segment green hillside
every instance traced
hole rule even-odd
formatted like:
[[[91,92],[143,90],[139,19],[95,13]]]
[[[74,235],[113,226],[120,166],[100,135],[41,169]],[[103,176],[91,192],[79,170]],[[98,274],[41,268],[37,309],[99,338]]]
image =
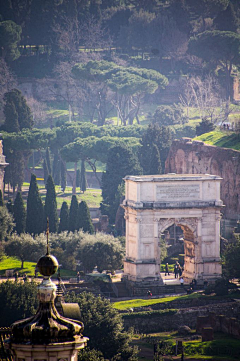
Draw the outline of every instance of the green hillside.
[[[218,131],[214,131],[207,133],[201,135],[193,139],[196,140],[201,140],[205,142],[207,144],[216,146],[220,147],[229,148],[240,151],[240,134],[238,133],[233,132],[229,131],[229,132],[222,131],[216,130]]]

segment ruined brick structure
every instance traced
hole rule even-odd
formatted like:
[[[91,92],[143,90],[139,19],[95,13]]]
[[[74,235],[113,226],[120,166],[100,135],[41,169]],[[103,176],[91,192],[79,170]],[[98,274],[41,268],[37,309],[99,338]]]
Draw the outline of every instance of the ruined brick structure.
[[[222,209],[223,217],[227,219],[240,220],[240,152],[235,150],[218,147],[204,144],[202,141],[195,141],[190,138],[183,138],[180,140],[175,140],[171,146],[165,166],[165,173],[190,174],[205,174],[218,175],[223,178],[221,185],[221,193],[220,197],[225,207]]]

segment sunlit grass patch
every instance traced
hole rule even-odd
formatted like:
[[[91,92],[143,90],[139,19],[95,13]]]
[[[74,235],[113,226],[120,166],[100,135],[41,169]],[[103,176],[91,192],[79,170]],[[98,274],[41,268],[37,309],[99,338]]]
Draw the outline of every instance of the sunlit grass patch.
[[[239,134],[237,134],[231,131],[223,131],[218,130],[203,134],[202,135],[195,138],[195,140],[201,140],[205,142],[206,144],[213,145],[221,147],[230,148],[237,150],[240,150],[240,141]]]

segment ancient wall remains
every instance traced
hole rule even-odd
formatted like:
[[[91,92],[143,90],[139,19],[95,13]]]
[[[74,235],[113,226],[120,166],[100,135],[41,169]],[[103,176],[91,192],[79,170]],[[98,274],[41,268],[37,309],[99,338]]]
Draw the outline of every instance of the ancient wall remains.
[[[218,175],[223,178],[221,185],[221,193],[220,197],[225,206],[222,211],[224,218],[237,220],[240,219],[240,152],[235,150],[208,145],[201,141],[195,141],[189,138],[182,138],[182,140],[175,140],[171,146],[165,166],[165,173],[190,174],[205,174]]]

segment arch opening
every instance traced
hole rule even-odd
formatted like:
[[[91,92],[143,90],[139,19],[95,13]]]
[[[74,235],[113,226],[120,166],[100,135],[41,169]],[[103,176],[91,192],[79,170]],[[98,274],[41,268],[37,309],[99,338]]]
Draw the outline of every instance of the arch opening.
[[[191,228],[187,224],[183,224],[174,222],[170,225],[169,225],[164,229],[159,231],[160,237],[164,237],[167,249],[167,258],[177,258],[183,270],[182,276],[188,281],[196,279],[196,236]],[[184,255],[183,258],[179,255]],[[160,250],[160,256],[161,254],[161,248]]]

